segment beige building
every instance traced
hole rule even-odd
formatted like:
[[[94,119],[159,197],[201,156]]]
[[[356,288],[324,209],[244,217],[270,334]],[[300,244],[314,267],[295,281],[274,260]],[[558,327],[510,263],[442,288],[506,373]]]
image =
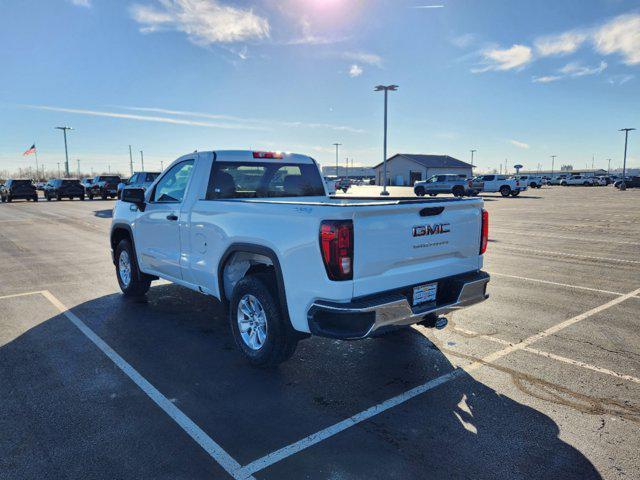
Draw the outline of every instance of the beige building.
[[[412,186],[416,181],[425,180],[434,175],[439,174],[456,174],[470,179],[473,176],[471,164],[467,163],[446,155],[402,154],[397,154],[387,159],[387,171],[388,185],[405,186]],[[383,184],[383,163],[374,166],[376,182],[379,186]]]

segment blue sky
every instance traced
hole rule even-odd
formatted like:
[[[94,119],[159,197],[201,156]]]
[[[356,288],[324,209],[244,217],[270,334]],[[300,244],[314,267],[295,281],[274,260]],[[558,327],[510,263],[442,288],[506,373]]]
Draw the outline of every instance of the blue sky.
[[[376,84],[398,83],[400,89],[390,95],[389,153],[444,153],[468,161],[473,147],[480,169],[495,168],[507,158],[510,164],[550,167],[550,154],[558,155],[557,163],[584,167],[595,154],[595,165],[605,167],[610,157],[614,167],[622,163],[623,139],[619,127],[640,127],[640,2],[618,0],[516,1],[480,0],[270,0],[254,1],[208,0],[0,0],[0,119],[0,170],[34,162],[20,154],[36,141],[40,162],[52,167],[64,157],[62,134],[52,127],[65,124],[76,128],[69,135],[70,159],[81,159],[83,170],[128,170],[128,145],[145,152],[145,166],[154,169],[189,151],[234,148],[289,150],[312,155],[322,164],[334,164],[334,142],[342,143],[340,158],[353,157],[356,165],[372,165],[382,160],[382,94],[372,91]],[[631,132],[629,164],[640,167],[640,132]]]

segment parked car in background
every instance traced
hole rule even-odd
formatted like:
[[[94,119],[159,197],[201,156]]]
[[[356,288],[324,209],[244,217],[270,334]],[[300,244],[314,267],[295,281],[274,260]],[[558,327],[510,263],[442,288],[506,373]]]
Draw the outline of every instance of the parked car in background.
[[[552,185],[561,185],[561,183],[564,179],[568,177],[570,175],[560,174],[562,175],[553,176],[550,180],[549,184]]]
[[[594,185],[597,186],[607,186],[609,183],[607,178],[602,176],[597,176],[599,177],[594,177]]]
[[[332,177],[323,177],[323,179],[328,195],[334,195],[336,192],[336,178]]]
[[[35,184],[36,190],[38,190],[43,191],[45,186],[47,182],[36,182]]]
[[[154,279],[162,278],[221,300],[227,307],[229,327],[239,351],[254,366],[272,366],[291,358],[299,341],[311,335],[350,340],[379,335],[391,329],[417,323],[427,327],[446,326],[441,316],[486,300],[489,275],[481,269],[488,240],[488,216],[481,199],[399,199],[379,197],[351,199],[327,197],[318,165],[309,156],[274,152],[221,151],[192,153],[175,160],[149,190],[126,188],[114,206],[110,242],[117,281],[125,296],[144,297]]]
[[[95,197],[99,197],[105,200],[108,198],[115,198],[117,195],[118,184],[121,183],[121,177],[117,175],[99,175],[93,178],[91,186],[87,190],[87,195],[91,201]]]
[[[341,178],[340,180],[339,178],[335,184],[335,189],[338,190],[342,190],[345,194],[351,185],[351,180],[347,178]]]
[[[117,186],[118,199],[120,194],[123,189],[128,187],[137,188],[141,188],[145,189],[152,185],[155,180],[160,174],[160,172],[136,172],[127,180],[123,179]]]
[[[515,178],[529,187],[534,188],[540,188],[543,184],[543,178],[538,176],[526,175],[517,175],[513,178]]]
[[[414,193],[418,196],[424,196],[426,195],[435,196],[439,194],[452,194],[457,197],[478,194],[472,187],[472,183],[471,179],[464,178],[454,174],[442,174],[440,175],[435,175],[423,181],[416,181],[414,184]]]
[[[627,188],[640,188],[640,176],[631,176],[625,178],[624,181],[621,179],[617,180],[614,184],[616,188],[620,189],[623,182],[624,182],[626,189]]]
[[[38,194],[35,186],[30,179],[8,179],[0,190],[0,201],[5,202],[11,202],[17,199],[31,200],[37,202],[38,200]]]
[[[85,188],[78,179],[52,179],[45,185],[44,192],[44,196],[48,202],[55,198],[55,199],[59,201],[65,198],[72,200],[77,197],[81,200],[85,200]]]
[[[498,192],[504,197],[512,196],[514,197],[520,194],[521,191],[525,191],[528,187],[522,182],[513,178],[509,178],[505,175],[489,174],[475,177],[472,181],[471,187],[474,191],[479,192],[495,193]]]
[[[91,178],[85,178],[80,181],[81,185],[85,188],[85,192],[86,194],[88,190],[93,184],[93,179]]]
[[[560,183],[560,185],[565,186],[595,186],[595,181],[594,177],[588,177],[581,175],[576,175],[563,179]]]

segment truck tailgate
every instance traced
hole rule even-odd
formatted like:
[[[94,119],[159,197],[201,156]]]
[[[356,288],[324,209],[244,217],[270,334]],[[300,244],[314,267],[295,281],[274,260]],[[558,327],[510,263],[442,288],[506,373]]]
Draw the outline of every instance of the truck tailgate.
[[[482,267],[479,253],[483,203],[481,199],[466,199],[461,201],[404,204],[378,207],[356,208],[354,215],[354,298],[406,286],[426,283],[439,278],[477,270]]]

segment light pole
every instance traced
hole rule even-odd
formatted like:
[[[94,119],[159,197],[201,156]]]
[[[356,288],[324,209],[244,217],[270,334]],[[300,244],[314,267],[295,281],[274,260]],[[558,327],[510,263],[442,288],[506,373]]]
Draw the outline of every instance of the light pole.
[[[340,143],[339,143],[334,143],[333,145],[335,146],[336,152],[336,170],[335,174],[337,178],[339,176],[338,171],[339,167],[338,165],[339,159],[338,161],[339,155],[338,156],[339,146],[343,145]]]
[[[60,166],[60,162],[57,162],[58,172],[58,178],[62,177],[61,176]]]
[[[129,145],[130,164],[130,173],[132,177],[133,175],[133,165],[132,152],[131,145]]]
[[[553,180],[554,171],[554,167],[555,159],[557,156],[558,155],[551,155],[552,162],[551,173],[551,180]]]
[[[65,148],[65,159],[66,157],[65,166],[65,173],[66,177],[69,177],[69,163],[68,156],[67,135],[67,130],[73,130],[73,128],[72,127],[64,126],[59,126],[54,128],[64,131],[63,132]]]
[[[387,190],[387,113],[388,95],[388,91],[396,91],[399,87],[396,85],[390,85],[386,86],[382,85],[375,86],[375,91],[384,91],[384,132],[383,155],[383,190],[380,194],[384,196],[388,196],[389,192]]]
[[[345,175],[348,180],[349,176],[349,158],[347,157],[345,158],[346,164],[346,166]]]
[[[77,159],[77,177],[80,178],[80,159]]]
[[[610,169],[611,159],[609,158],[610,159],[606,159],[608,160],[608,164],[607,175],[610,175]]]
[[[626,159],[627,153],[628,135],[629,131],[637,130],[634,128],[624,128],[619,130],[620,131],[624,131],[625,133],[625,145],[624,150],[623,165],[622,180],[623,185],[625,180],[626,174]]]
[[[141,149],[140,153],[141,159],[141,170],[144,171],[144,161],[143,152]]]
[[[471,164],[472,170],[474,166],[474,154],[477,150],[476,149],[472,149],[471,151],[470,149],[471,155]],[[473,169],[472,171],[473,173]]]

